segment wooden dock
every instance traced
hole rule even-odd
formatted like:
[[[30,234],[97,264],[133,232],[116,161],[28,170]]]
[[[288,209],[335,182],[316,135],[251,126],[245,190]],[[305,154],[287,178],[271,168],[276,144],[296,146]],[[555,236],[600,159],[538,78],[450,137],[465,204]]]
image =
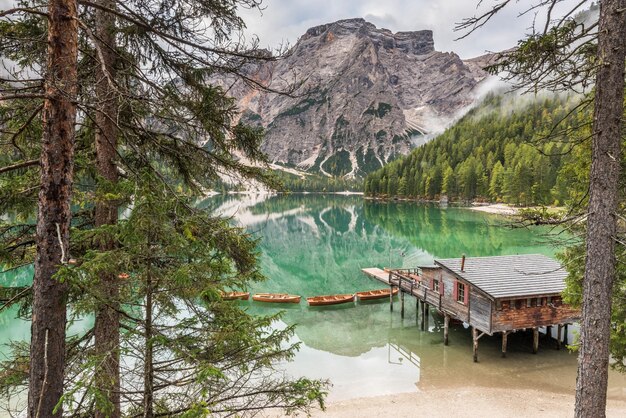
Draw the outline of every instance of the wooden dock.
[[[364,268],[360,270],[365,274],[384,283],[384,284],[389,285],[389,272],[383,270],[379,268]]]

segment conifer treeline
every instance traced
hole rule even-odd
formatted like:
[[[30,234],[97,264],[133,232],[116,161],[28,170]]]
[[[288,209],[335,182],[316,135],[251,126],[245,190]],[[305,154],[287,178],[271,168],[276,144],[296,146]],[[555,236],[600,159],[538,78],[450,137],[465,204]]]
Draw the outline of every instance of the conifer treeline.
[[[357,192],[362,191],[362,180],[358,178],[333,177],[329,177],[319,174],[308,174],[304,176],[300,176],[276,170],[274,174],[280,181],[284,190],[292,192],[314,192],[327,193],[348,191]]]
[[[482,200],[499,201],[519,205],[548,204],[560,204],[571,197],[569,185],[576,181],[576,175],[572,173],[572,165],[579,150],[571,147],[583,140],[588,131],[585,127],[589,120],[589,113],[583,107],[577,108],[581,98],[563,97],[554,97],[535,100],[525,105],[526,99],[494,94],[489,94],[483,102],[442,134],[424,146],[372,173],[365,180],[364,189],[366,195],[391,198],[395,197],[437,199],[444,195],[453,200]],[[572,128],[582,126],[572,135]]]

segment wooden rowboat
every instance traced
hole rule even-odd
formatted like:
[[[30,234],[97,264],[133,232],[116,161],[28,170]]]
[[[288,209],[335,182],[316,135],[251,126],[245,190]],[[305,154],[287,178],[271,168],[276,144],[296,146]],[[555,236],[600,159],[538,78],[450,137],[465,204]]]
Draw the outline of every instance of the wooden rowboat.
[[[389,288],[385,289],[380,289],[367,291],[357,292],[356,294],[357,298],[361,301],[380,299],[384,298],[389,297],[390,293],[390,289]],[[398,288],[393,288],[393,295],[396,295],[398,292]]]
[[[281,293],[261,293],[253,295],[253,300],[259,302],[282,303],[299,303],[301,299],[301,296]]]
[[[354,301],[354,294],[342,294],[340,295],[327,295],[311,297],[307,298],[307,303],[308,301],[309,306],[318,306],[340,304]]]
[[[225,300],[248,300],[249,298],[250,293],[248,292],[235,291],[231,291],[229,292],[221,292],[222,299]]]

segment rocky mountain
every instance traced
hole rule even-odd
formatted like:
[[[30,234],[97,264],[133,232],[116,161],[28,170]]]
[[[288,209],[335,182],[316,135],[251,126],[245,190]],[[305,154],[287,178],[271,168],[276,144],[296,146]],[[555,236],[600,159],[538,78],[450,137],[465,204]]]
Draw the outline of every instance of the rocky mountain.
[[[376,169],[397,156],[408,153],[423,136],[440,130],[474,101],[478,84],[488,76],[480,67],[480,60],[462,61],[457,54],[435,51],[432,30],[393,33],[386,29],[380,29],[362,19],[348,19],[311,28],[295,44],[284,59],[246,65],[245,71],[251,79],[279,90],[294,82],[302,84],[295,95],[287,96],[251,88],[242,83],[228,84],[229,92],[238,100],[242,121],[266,127],[266,135],[262,148],[275,164],[328,175],[361,176]]]

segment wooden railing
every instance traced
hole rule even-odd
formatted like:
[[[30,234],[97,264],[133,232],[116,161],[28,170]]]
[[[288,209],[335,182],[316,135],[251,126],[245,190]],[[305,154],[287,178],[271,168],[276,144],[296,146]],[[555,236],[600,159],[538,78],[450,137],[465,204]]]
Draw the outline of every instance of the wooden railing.
[[[389,279],[390,285],[396,286],[402,291],[406,292],[431,305],[437,307],[441,312],[442,295],[438,292],[431,289],[422,282],[412,277],[413,275],[417,275],[418,269],[391,270]]]

